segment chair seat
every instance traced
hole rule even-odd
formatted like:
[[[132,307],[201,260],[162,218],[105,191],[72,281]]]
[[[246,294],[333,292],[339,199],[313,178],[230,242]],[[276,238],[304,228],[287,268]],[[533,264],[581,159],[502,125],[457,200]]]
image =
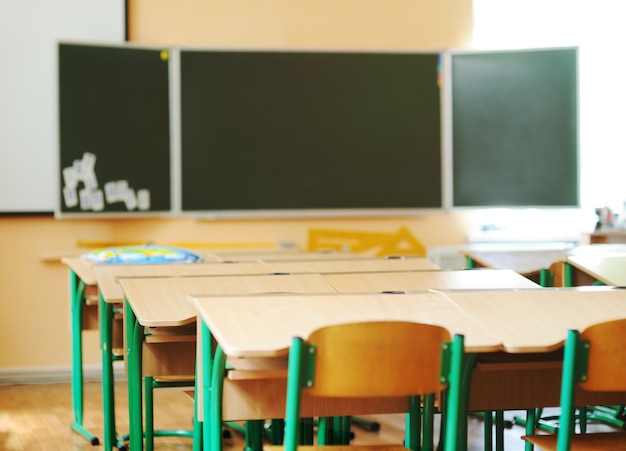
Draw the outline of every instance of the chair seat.
[[[615,451],[626,450],[626,432],[611,432],[607,433],[598,433],[576,434],[572,437],[572,442],[571,451],[581,450],[591,451],[598,450],[608,450]],[[552,435],[541,435],[523,436],[522,438],[543,450],[548,451],[557,449],[557,434]]]

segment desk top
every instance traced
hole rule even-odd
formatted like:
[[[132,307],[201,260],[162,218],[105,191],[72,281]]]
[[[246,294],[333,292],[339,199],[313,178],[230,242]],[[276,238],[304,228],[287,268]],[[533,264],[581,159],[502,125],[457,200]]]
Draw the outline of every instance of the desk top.
[[[568,329],[583,329],[592,324],[619,318],[626,318],[626,290],[603,287],[587,287],[585,288],[570,288],[509,291],[505,292],[489,291],[444,292],[446,296],[502,340],[502,348],[509,352],[547,352],[562,348]]]
[[[82,281],[88,285],[97,285],[97,279],[94,271],[92,262],[86,260],[79,257],[61,257],[61,262],[70,268]]]
[[[422,291],[432,289],[517,289],[540,288],[537,284],[511,270],[489,269],[476,269],[474,270],[437,270],[415,271],[390,271],[351,273],[333,273],[323,274],[326,280],[339,292],[368,292],[372,293],[384,291]]]
[[[213,252],[206,254],[207,257],[219,261],[227,262],[232,261],[255,261],[260,260],[265,261],[282,260],[286,261],[291,260],[341,260],[360,259],[365,258],[361,255],[356,253],[344,252],[321,252],[299,251],[280,251],[253,252],[239,252],[235,251]]]
[[[301,274],[243,274],[168,277],[152,277],[120,278],[119,283],[141,325],[156,327],[180,325],[193,321],[197,312],[186,302],[188,295],[198,294],[215,295],[279,293],[323,293],[338,292],[365,293],[409,291],[425,291],[430,289],[463,288],[495,288],[506,289],[531,288],[539,286],[510,270],[483,270],[388,271],[372,272]],[[227,265],[236,267],[243,264]]]
[[[186,302],[188,295],[195,293],[227,295],[231,294],[296,293],[330,293],[336,290],[318,274],[280,275],[263,275],[196,277],[127,278],[118,279],[123,291],[139,323],[146,327],[164,327],[185,325],[195,321],[198,312],[190,303]]]
[[[622,244],[595,244],[578,246],[566,249],[515,250],[492,250],[488,251],[472,250],[461,251],[466,257],[470,258],[481,267],[511,269],[521,274],[529,275],[537,272],[544,268],[548,268],[554,263],[566,259],[570,256],[579,255],[594,255],[598,256],[621,255],[626,255],[626,245]]]
[[[501,341],[456,304],[437,291],[400,294],[352,294],[264,295],[233,296],[229,297],[199,295],[190,297],[191,303],[195,306],[212,333],[229,357],[278,357],[286,355],[293,336],[306,336],[319,327],[350,322],[379,320],[416,321],[440,325],[447,328],[451,334],[462,331],[465,335],[466,348],[472,352],[488,352],[500,350]]]
[[[466,351],[471,352],[491,352],[501,350],[517,353],[528,352],[549,352],[562,347],[568,330],[572,328],[583,328],[597,322],[626,317],[626,291],[605,288],[587,289],[560,289],[540,288],[529,290],[438,291],[401,294],[351,294],[284,296],[235,296],[227,298],[219,296],[191,296],[190,299],[227,355],[234,357],[274,357],[286,354],[292,337],[297,335],[306,336],[315,329],[323,326],[347,322],[374,320],[407,320],[437,324],[447,328],[452,333],[465,334]]]
[[[596,279],[607,285],[618,286],[626,286],[626,255],[591,253],[582,253],[567,257],[565,261],[580,270],[590,275]]]
[[[272,269],[273,272],[289,272],[293,273],[306,272],[312,272],[316,273],[325,272],[352,272],[371,271],[420,270],[434,270],[440,268],[427,258],[415,257],[389,258],[371,257],[360,257],[362,258],[342,259],[331,259],[327,260],[319,259],[313,259],[297,261],[293,260],[264,260]]]
[[[320,273],[343,272],[380,271],[411,270],[430,270],[437,268],[430,260],[422,258],[405,258],[397,259],[371,258],[355,258],[346,260],[340,259],[322,260],[324,253],[317,253],[317,259],[304,260],[254,261],[240,261],[236,263],[218,262],[183,264],[123,264],[91,265],[87,262],[85,271],[94,273],[105,301],[111,303],[118,303],[123,301],[123,293],[117,281],[120,277],[190,276],[213,275],[230,275],[280,273]],[[85,263],[77,262],[77,268]]]
[[[123,301],[124,295],[118,282],[118,278],[154,277],[199,276],[249,274],[266,274],[273,271],[263,262],[251,261],[232,263],[216,262],[176,264],[118,264],[94,265],[93,269],[104,300],[110,303],[118,303]]]
[[[528,275],[539,272],[542,268],[547,268],[553,263],[567,254],[567,250],[556,250],[508,251],[477,251],[469,250],[461,252],[466,256],[470,258],[483,267],[492,268],[511,269],[521,274]]]

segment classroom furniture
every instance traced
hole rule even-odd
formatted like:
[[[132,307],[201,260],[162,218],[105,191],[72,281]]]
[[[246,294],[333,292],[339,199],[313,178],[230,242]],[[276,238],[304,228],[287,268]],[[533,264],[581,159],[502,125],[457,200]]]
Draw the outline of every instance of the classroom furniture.
[[[437,267],[426,259],[405,257],[384,259],[371,257],[361,257],[357,254],[329,252],[265,251],[235,250],[224,250],[217,252],[209,252],[204,255],[205,261],[229,263],[225,265],[216,265],[212,263],[202,263],[190,265],[167,264],[159,265],[97,265],[93,267],[87,262],[77,259],[68,260],[82,269],[95,272],[101,295],[103,316],[101,322],[102,331],[110,331],[113,307],[124,303],[124,295],[117,281],[120,276],[129,277],[199,275],[276,273],[287,272],[319,272],[325,268],[331,271],[360,271],[384,268],[389,270],[406,269],[432,269]],[[114,426],[114,398],[108,384],[103,384],[103,391],[105,414],[105,444],[115,437]],[[112,379],[112,346],[108,341],[112,340],[110,333],[102,333],[101,337],[102,343],[104,376]],[[233,265],[234,260],[239,263]]]
[[[558,260],[551,268],[556,274],[561,274],[562,284],[565,286],[579,286],[601,284],[615,286],[626,286],[626,254],[621,255],[617,253],[602,252],[600,253],[583,253],[566,256]]]
[[[456,438],[458,399],[451,395],[460,393],[462,360],[463,356],[463,337],[459,335],[452,339],[449,332],[441,326],[399,321],[372,321],[331,325],[314,330],[307,336],[294,337],[290,346],[288,364],[284,447],[271,447],[288,451],[297,451],[301,442],[301,408],[303,392],[313,398],[364,397],[409,397],[405,444],[370,446],[365,449],[402,451],[408,449],[419,451],[421,438],[421,396],[438,394],[447,387],[450,395],[446,400],[446,431],[445,450],[456,450]],[[215,362],[224,357],[219,345],[215,357]],[[317,444],[321,446],[327,444],[323,440]]]
[[[567,252],[566,250],[547,249],[545,250],[500,250],[494,251],[464,250],[460,252],[465,256],[467,267],[472,268],[500,268],[513,270],[536,282],[543,286],[552,284],[546,278],[545,270]]]
[[[202,340],[206,343],[211,336],[215,338],[228,357],[237,357],[237,361],[249,358],[284,358],[293,335],[305,335],[324,325],[372,319],[425,321],[443,326],[454,333],[464,333],[469,366],[475,356],[504,352],[514,359],[495,369],[496,382],[473,397],[475,377],[484,377],[479,368],[475,369],[466,408],[474,410],[515,409],[523,408],[531,410],[538,406],[558,406],[561,366],[552,359],[546,361],[544,357],[561,348],[567,330],[572,327],[582,327],[597,322],[626,316],[626,292],[602,287],[583,289],[460,290],[397,294],[349,294],[282,296],[190,296],[202,319]],[[223,419],[240,419],[285,415],[258,393],[244,397],[240,382],[227,376],[223,383],[223,397],[225,402],[221,409],[214,405],[212,415],[222,411]],[[624,394],[600,394],[578,393],[580,403],[593,405],[624,402]],[[248,411],[233,417],[230,402],[225,401],[236,396],[238,406],[245,405]],[[200,370],[209,375],[212,355],[203,351]],[[322,411],[321,414],[361,414],[373,412],[362,406],[351,412]],[[460,430],[466,428],[460,415]],[[258,413],[261,405],[269,411]],[[271,393],[273,400],[280,391]],[[214,426],[220,424],[213,416]],[[539,310],[543,315],[534,315]]]
[[[201,292],[226,294],[230,293],[299,292],[333,292],[333,288],[316,273],[290,276],[275,275],[247,276],[245,280],[241,277],[228,276],[149,279],[151,278],[119,279],[126,299],[124,319],[128,352],[127,366],[128,376],[130,441],[130,449],[143,449],[141,380],[145,376],[170,376],[174,375],[195,378],[195,330],[196,312],[185,300],[188,293]],[[193,351],[186,354],[186,361],[183,365],[179,344],[182,336],[194,347]],[[248,285],[247,278],[254,278],[254,284]],[[184,284],[170,283],[177,280],[184,280]],[[151,365],[157,365],[158,370],[152,368]]]
[[[495,402],[496,397],[503,397],[506,403],[507,393],[523,393],[523,398],[517,400],[514,409],[527,409],[526,434],[533,434],[536,417],[535,407],[559,406],[562,354],[553,352],[561,348],[567,331],[573,328],[583,328],[596,323],[626,317],[626,292],[608,287],[587,287],[579,289],[570,288],[548,289],[533,292],[519,291],[500,295],[496,292],[447,293],[447,296],[484,324],[491,331],[502,338],[503,349],[512,356],[524,356],[524,379],[518,373],[509,377],[505,388],[496,381],[502,377],[502,372],[492,371],[492,377],[485,378],[486,386],[483,392],[483,402]],[[583,406],[624,404],[626,397],[625,393],[594,393],[577,390],[577,401]],[[536,353],[546,353],[548,360],[542,361]],[[541,316],[534,313],[541,312]]]
[[[148,276],[173,277],[183,274],[189,275],[198,274],[206,275],[211,274],[244,274],[256,272],[265,272],[269,270],[262,262],[252,261],[233,264],[226,264],[215,262],[188,264],[137,264],[93,265],[91,269],[95,275],[100,292],[101,306],[100,310],[101,318],[101,339],[103,378],[103,403],[105,423],[104,427],[105,445],[116,438],[115,427],[115,418],[114,395],[112,388],[112,384],[107,382],[113,380],[113,361],[115,357],[113,353],[113,343],[112,322],[114,311],[121,309],[124,301],[123,293],[117,281],[117,276],[124,275],[128,277]],[[194,339],[188,337],[187,342],[192,344],[182,345],[188,354],[193,345]],[[152,403],[146,402],[146,410],[151,413]],[[120,328],[119,336],[123,336],[122,328]],[[147,438],[151,439],[152,435]]]
[[[367,258],[360,254],[349,252],[320,251],[316,252],[308,251],[272,251],[250,252],[233,252],[213,251],[208,253],[208,256],[217,261],[228,262],[253,261],[312,261],[319,260],[323,261],[332,260],[341,260],[339,261]]]
[[[600,231],[594,232],[589,235],[589,240],[591,244],[614,244],[619,243],[621,244],[626,243],[626,231],[622,230],[614,230],[610,231]]]
[[[306,281],[305,276],[314,276],[320,280],[334,291],[342,290],[367,292],[405,290],[423,290],[436,287],[513,288],[527,288],[537,286],[530,281],[510,270],[466,270],[452,271],[426,270],[384,271],[388,264],[397,269],[402,261],[410,264],[423,259],[363,259],[371,270],[359,273],[286,274],[282,272],[269,273],[283,277],[269,280],[267,275],[199,276],[173,277],[119,277],[119,284],[134,318],[129,320],[125,314],[125,321],[136,321],[137,327],[182,326],[195,322],[195,313],[185,301],[188,294],[201,293],[285,292],[290,290],[297,292],[314,292],[315,286],[297,285],[298,280]],[[116,288],[105,280],[114,270],[119,275],[118,266],[113,269],[109,266],[101,266],[96,268],[102,280],[103,292],[109,287]],[[129,401],[129,406],[141,404],[136,385],[131,385],[129,375],[129,395],[135,399],[135,404]],[[128,323],[125,327],[130,355],[133,347],[138,350],[141,345],[130,341]],[[139,369],[142,357],[135,352],[133,360],[126,363]],[[356,265],[362,260],[348,260],[343,262],[344,271],[350,271],[350,265]],[[134,412],[131,424],[141,424],[140,412]],[[197,270],[203,265],[199,264],[183,268],[182,271]],[[336,271],[339,267],[336,260],[326,262]],[[138,266],[129,267],[128,275],[138,273]],[[380,271],[374,273],[371,264],[376,262]],[[267,283],[274,283],[274,288],[269,290]],[[131,432],[131,444],[133,434],[139,434],[138,429]],[[271,268],[274,262],[263,262]],[[113,295],[120,296],[120,287]],[[319,270],[323,262],[317,262]],[[142,376],[135,376],[136,381]],[[292,262],[296,265],[303,262]]]
[[[384,268],[388,270],[407,269],[432,269],[437,267],[426,259],[405,257],[384,259],[358,257],[357,254],[326,252],[254,252],[253,251],[222,251],[205,255],[205,259],[210,256],[214,260],[227,262],[240,261],[235,265],[216,265],[212,263],[203,263],[191,265],[97,265],[94,269],[104,304],[101,309],[104,313],[101,329],[109,330],[114,306],[123,304],[124,299],[123,294],[117,280],[120,276],[130,277],[226,274],[245,274],[295,272],[319,272],[325,268],[330,271],[360,271]],[[110,419],[105,424],[105,437],[114,437],[114,405],[113,394],[106,383],[103,387],[104,394],[106,418]],[[114,357],[109,350],[114,348],[107,342],[111,340],[110,333],[102,333],[101,337],[102,341],[104,375],[112,378],[112,362]],[[278,259],[270,264],[258,261],[265,258],[268,262],[274,259]]]
[[[274,260],[265,259],[264,262],[271,268],[273,272],[288,272],[292,273],[307,272],[361,272],[365,271],[436,270],[440,268],[427,258],[417,257],[388,257],[384,258],[376,257],[361,257],[346,260],[341,258],[333,259],[320,258],[316,259],[301,259],[301,260],[278,258]]]
[[[626,332],[626,319],[622,318],[592,325],[579,331],[574,329],[568,331],[565,343],[560,401],[561,413],[558,433],[549,435],[527,435],[522,438],[544,450],[567,451],[571,449],[599,449],[626,450],[626,432],[606,433],[575,433],[575,410],[578,405],[575,392],[576,386],[588,391],[614,392],[626,390],[626,348],[622,338]]]
[[[84,427],[84,399],[83,384],[84,380],[83,367],[83,345],[82,334],[84,330],[97,330],[99,326],[97,281],[89,262],[78,258],[62,258],[62,262],[68,266],[69,272],[70,306],[70,323],[72,363],[71,378],[71,386],[73,413],[72,429],[88,440],[91,444],[96,445],[100,443],[100,439]]]
[[[460,330],[460,325],[465,324],[465,331],[472,329],[473,333],[466,334],[466,346],[473,350],[495,350],[499,348],[499,341],[486,331],[462,310],[436,293],[422,293],[416,294],[353,294],[261,296],[234,296],[230,297],[192,296],[192,301],[199,309],[203,321],[201,349],[205,349],[211,334],[217,341],[234,367],[223,380],[217,380],[218,371],[210,369],[212,355],[203,351],[200,367],[205,381],[208,374],[217,379],[212,381],[211,393],[223,393],[223,403],[215,396],[211,398],[206,385],[204,389],[205,447],[220,449],[216,432],[222,420],[236,420],[266,418],[285,418],[285,380],[276,378],[254,384],[248,383],[253,376],[244,376],[254,369],[254,363],[261,369],[268,365],[266,358],[276,365],[282,361],[284,365],[292,336],[307,336],[311,331],[326,325],[373,320],[387,321],[392,320],[424,322],[441,325],[449,330]],[[352,402],[342,399],[317,403],[308,397],[303,399],[302,414],[306,416],[324,416],[404,412],[407,406],[406,398],[391,400],[371,398],[357,399]],[[265,322],[269,312],[275,312],[274,319]],[[239,320],[235,314],[242,308],[246,309]],[[256,320],[252,318],[261,311],[267,312]],[[271,328],[263,333],[259,324]],[[237,322],[239,332],[234,330]]]

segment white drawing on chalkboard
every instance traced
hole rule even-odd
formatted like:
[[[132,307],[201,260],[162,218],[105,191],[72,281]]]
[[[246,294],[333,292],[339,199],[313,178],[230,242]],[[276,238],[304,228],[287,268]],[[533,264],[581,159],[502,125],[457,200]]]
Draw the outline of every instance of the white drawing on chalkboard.
[[[105,206],[103,191],[99,189],[96,189],[91,191],[91,201],[92,209],[95,211],[103,211]]]
[[[125,203],[128,210],[131,211],[137,208],[137,198],[134,189],[130,188],[126,189],[126,194]]]
[[[62,171],[64,184],[63,189],[63,199],[66,207],[71,208],[78,206],[84,211],[104,211],[107,204],[123,203],[128,211],[138,209],[144,211],[150,210],[150,192],[146,189],[135,191],[129,184],[128,180],[119,180],[107,181],[104,185],[104,189],[99,189],[95,168],[97,159],[96,155],[90,152],[85,152],[81,159],[74,160],[71,166],[65,167]]]
[[[63,194],[65,205],[70,208],[74,207],[78,205],[78,198],[76,190],[76,187],[66,186],[63,189]]]
[[[149,190],[145,189],[142,189],[137,191],[138,206],[139,210],[146,211],[150,209],[150,194]]]
[[[116,183],[115,181],[111,181],[106,183],[105,183],[104,187],[105,199],[107,203],[113,203],[119,201],[118,197],[117,196]]]

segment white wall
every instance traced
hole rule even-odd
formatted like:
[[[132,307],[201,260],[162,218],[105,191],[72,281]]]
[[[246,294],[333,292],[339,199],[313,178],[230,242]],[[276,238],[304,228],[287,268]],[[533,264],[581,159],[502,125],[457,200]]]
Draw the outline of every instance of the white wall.
[[[60,40],[123,42],[125,35],[125,2],[121,0],[1,0],[0,5],[0,62],[0,184],[0,213],[27,212],[53,212],[57,201],[58,134],[57,111],[57,64],[56,43]]]

